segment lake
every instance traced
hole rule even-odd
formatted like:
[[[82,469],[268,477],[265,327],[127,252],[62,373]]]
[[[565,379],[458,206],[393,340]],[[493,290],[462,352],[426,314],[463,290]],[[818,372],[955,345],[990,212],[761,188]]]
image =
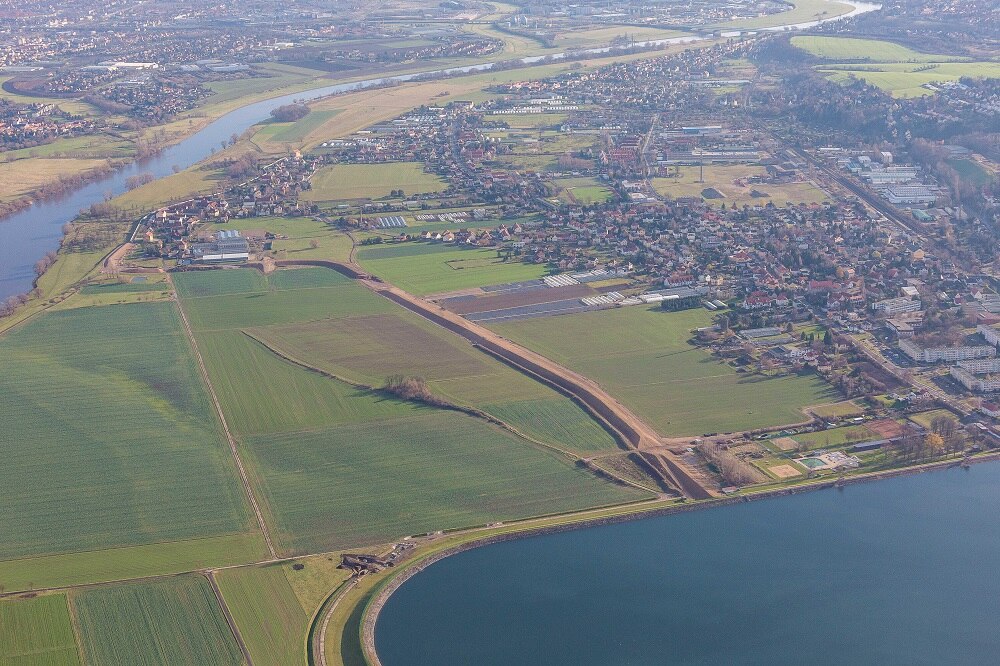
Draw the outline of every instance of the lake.
[[[987,464],[772,499],[494,544],[446,558],[410,579],[388,600],[376,624],[376,647],[384,666],[495,664],[598,665],[725,664],[980,664],[1000,661],[1000,636],[994,628],[1000,584],[1000,465]]]

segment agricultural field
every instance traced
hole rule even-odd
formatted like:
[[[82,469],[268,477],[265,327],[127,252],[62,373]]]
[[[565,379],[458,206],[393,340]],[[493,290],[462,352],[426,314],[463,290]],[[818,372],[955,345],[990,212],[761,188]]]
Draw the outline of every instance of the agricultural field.
[[[401,162],[382,164],[339,164],[320,168],[312,178],[312,189],[303,192],[303,198],[314,201],[337,201],[355,199],[379,199],[389,196],[390,191],[401,189],[406,196],[437,192],[446,189],[447,183],[439,177],[425,172],[422,164],[415,162]]]
[[[263,500],[279,542],[296,552],[326,550],[385,542],[402,536],[640,499],[641,493],[600,480],[556,454],[529,446],[507,432],[465,415],[427,408],[409,416],[394,415],[387,420],[345,425],[328,429],[247,437],[247,457],[261,483]]]
[[[5,569],[2,560],[251,533],[250,516],[234,465],[200,378],[174,303],[146,303],[77,309],[45,314],[0,339],[0,427],[4,432],[0,484],[6,489],[4,511],[0,512],[0,573]],[[29,560],[20,560],[14,569],[20,570]]]
[[[422,243],[406,243],[369,246],[360,248],[356,255],[357,260],[366,270],[411,293],[423,295],[539,278],[548,273],[543,265],[525,263],[514,257],[508,261],[498,258],[496,250],[485,248],[464,248],[453,245]]]
[[[309,134],[321,126],[337,114],[339,110],[331,109],[312,111],[302,119],[292,122],[273,122],[264,123],[262,128],[254,136],[254,142],[291,143],[301,142]]]
[[[704,182],[701,182],[701,169],[697,166],[681,166],[676,169],[676,176],[653,178],[651,182],[657,193],[671,198],[690,197],[700,197],[712,205],[741,206],[765,205],[770,202],[777,206],[801,203],[819,203],[830,198],[823,190],[808,181],[783,184],[747,183],[746,179],[752,176],[765,176],[767,171],[762,167],[745,165],[705,165],[704,170]],[[709,188],[715,188],[723,197],[707,196]],[[753,196],[755,191],[762,196]]]
[[[638,491],[608,483],[573,465],[572,456],[545,447],[614,450],[614,440],[571,401],[488,358],[404,309],[327,269],[281,270],[265,278],[248,270],[178,274],[177,288],[192,321],[203,322],[212,313],[207,328],[196,324],[196,337],[224,412],[241,446],[268,523],[285,552],[305,552],[376,543],[427,530],[461,526],[571,507],[583,507],[636,499]],[[388,374],[424,374],[433,392],[458,403],[485,408],[491,402],[526,433],[547,443],[534,444],[468,415],[398,400],[331,378],[304,366],[361,384],[381,386]],[[263,319],[249,313],[264,301],[271,315]],[[214,275],[222,280],[214,290],[208,283]],[[265,302],[270,295],[286,300]],[[315,286],[331,279],[332,286]]]
[[[290,568],[289,564],[269,564],[271,565],[226,570],[218,574],[218,584],[255,664],[279,666],[303,662],[309,614],[303,609],[285,575],[285,568]]]
[[[831,402],[837,395],[831,387],[815,375],[766,377],[742,374],[688,343],[691,329],[709,324],[712,315],[701,309],[668,314],[658,309],[637,306],[595,312],[524,320],[492,326],[497,332],[595,380],[664,435],[692,435],[753,429],[807,420],[802,410],[806,406]]]
[[[840,83],[846,83],[854,79],[861,79],[897,97],[912,97],[932,94],[934,91],[924,86],[946,81],[956,81],[963,77],[979,77],[1000,78],[1000,62],[976,62],[910,63],[862,64],[838,64],[824,65],[818,68],[819,72],[825,74],[830,80]]]
[[[171,666],[212,664],[222,666],[229,664],[236,666],[243,663],[243,657],[208,581],[204,576],[192,574],[168,579],[93,588],[72,592],[70,600],[79,629],[81,645],[85,663],[111,665],[141,664]]]
[[[0,664],[15,666],[74,666],[81,663],[65,594],[51,594],[32,598],[12,598],[0,600]]]
[[[883,63],[914,63],[943,62],[964,60],[964,58],[919,52],[902,45],[882,40],[809,35],[791,37],[791,44],[821,59],[837,62],[857,61],[865,61]]]
[[[612,190],[594,178],[565,178],[552,181],[559,189],[559,198],[567,203],[583,205],[588,205],[605,202],[613,196]]]

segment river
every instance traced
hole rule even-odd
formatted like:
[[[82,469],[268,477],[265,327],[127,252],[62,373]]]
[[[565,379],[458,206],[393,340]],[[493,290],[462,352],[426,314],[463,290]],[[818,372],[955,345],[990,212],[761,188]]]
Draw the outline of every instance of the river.
[[[0,299],[30,290],[33,283],[35,262],[47,252],[58,248],[62,235],[62,227],[91,205],[126,192],[126,180],[133,175],[147,173],[159,178],[171,174],[175,166],[185,169],[206,158],[225,140],[268,118],[273,109],[296,100],[311,100],[337,93],[374,87],[390,82],[404,82],[426,74],[455,74],[490,70],[494,63],[482,63],[430,72],[391,76],[331,85],[253,103],[222,116],[191,136],[153,157],[130,165],[59,197],[40,202],[0,221]],[[855,8],[849,14],[796,25],[774,27],[767,30],[797,29],[876,10],[881,6],[859,2],[849,2]],[[694,42],[709,38],[695,35],[640,43],[636,46]],[[615,52],[610,47],[574,51],[574,55],[584,54],[595,55]],[[536,56],[520,59],[525,65],[537,62],[547,56]],[[547,57],[558,59],[566,56],[561,52]]]
[[[693,664],[986,664],[1000,661],[1000,636],[995,629],[996,603],[1000,593],[1000,513],[1000,465],[987,464],[755,502],[505,542],[461,553],[435,563],[405,583],[387,602],[376,624],[376,644],[383,666],[529,664],[588,666]]]

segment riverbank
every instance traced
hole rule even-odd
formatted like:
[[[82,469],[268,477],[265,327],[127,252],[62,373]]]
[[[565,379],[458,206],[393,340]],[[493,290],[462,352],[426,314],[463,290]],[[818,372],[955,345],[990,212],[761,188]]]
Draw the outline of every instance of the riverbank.
[[[722,507],[844,486],[868,483],[896,477],[910,476],[953,468],[961,464],[956,458],[903,468],[848,476],[838,480],[827,480],[808,482],[781,488],[735,495],[726,498],[687,502],[676,502],[659,506],[645,507],[626,513],[592,518],[585,515],[565,523],[517,529],[503,533],[484,536],[469,536],[457,543],[430,550],[424,553],[414,553],[409,561],[372,586],[370,596],[365,601],[359,629],[364,662],[370,666],[383,666],[375,649],[375,629],[381,611],[391,596],[407,581],[435,563],[456,554],[481,547],[508,541],[643,519]],[[981,454],[968,460],[973,464],[1000,461],[1000,451]]]

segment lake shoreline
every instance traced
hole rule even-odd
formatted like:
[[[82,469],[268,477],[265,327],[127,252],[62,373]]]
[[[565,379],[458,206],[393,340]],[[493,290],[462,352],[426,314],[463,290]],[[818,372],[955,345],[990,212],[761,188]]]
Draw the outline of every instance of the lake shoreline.
[[[404,566],[377,586],[363,611],[361,622],[361,643],[365,661],[371,666],[383,666],[375,647],[375,630],[381,611],[392,595],[409,580],[430,566],[453,555],[494,544],[527,538],[629,522],[645,519],[741,504],[844,486],[875,482],[891,478],[911,476],[954,468],[962,464],[961,459],[950,459],[897,469],[868,473],[842,479],[827,480],[729,497],[625,512],[617,515],[583,519],[562,524],[528,528],[473,539],[428,555]],[[969,461],[972,465],[1000,461],[1000,450],[973,457]]]

